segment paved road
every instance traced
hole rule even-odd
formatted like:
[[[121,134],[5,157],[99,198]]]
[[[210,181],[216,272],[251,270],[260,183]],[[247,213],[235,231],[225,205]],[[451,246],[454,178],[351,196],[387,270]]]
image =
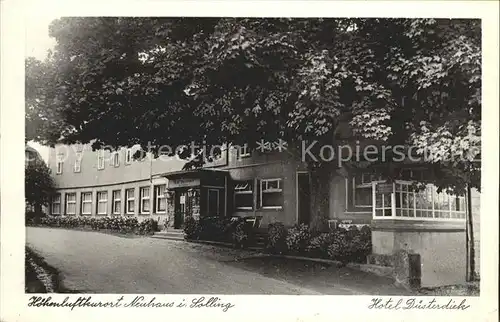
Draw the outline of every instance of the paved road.
[[[273,259],[255,258],[256,253],[181,242],[142,237],[138,238],[126,238],[95,232],[74,231],[59,229],[29,227],[26,234],[27,244],[45,259],[48,264],[56,268],[62,273],[64,286],[69,289],[89,293],[134,293],[201,294],[338,294],[346,295],[357,294],[405,294],[402,290],[394,287],[389,279],[379,277],[345,268],[334,268],[311,266]]]

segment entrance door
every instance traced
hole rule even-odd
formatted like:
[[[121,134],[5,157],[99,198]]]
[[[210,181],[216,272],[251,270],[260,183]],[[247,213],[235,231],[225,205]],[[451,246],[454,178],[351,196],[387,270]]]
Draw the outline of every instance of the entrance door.
[[[217,189],[208,189],[208,216],[212,217],[213,216],[219,216],[220,214],[220,207],[219,190]]]
[[[298,224],[310,224],[310,196],[309,177],[308,173],[297,172],[297,208]]]
[[[185,192],[180,192],[179,191],[177,200],[176,204],[176,208],[174,222],[174,228],[179,229],[183,227],[184,220],[186,215],[187,207],[187,193]]]

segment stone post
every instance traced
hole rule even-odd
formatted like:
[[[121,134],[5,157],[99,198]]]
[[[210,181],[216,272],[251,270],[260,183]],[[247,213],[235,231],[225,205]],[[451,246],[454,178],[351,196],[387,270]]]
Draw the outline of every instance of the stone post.
[[[421,285],[421,260],[419,254],[414,254],[404,250],[400,250],[395,252],[393,256],[394,274],[395,281],[399,284],[408,289],[413,290],[419,289]]]

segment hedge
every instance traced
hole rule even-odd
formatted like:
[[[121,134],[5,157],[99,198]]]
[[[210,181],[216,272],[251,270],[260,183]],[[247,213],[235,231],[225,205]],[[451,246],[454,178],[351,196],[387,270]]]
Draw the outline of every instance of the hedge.
[[[144,235],[151,234],[158,230],[158,222],[151,218],[140,221],[133,217],[124,217],[120,216],[110,217],[102,217],[98,218],[94,217],[76,216],[47,216],[45,217],[41,217],[35,220],[28,220],[26,225],[37,226],[55,227],[66,228],[85,228],[95,230],[106,230],[120,233],[124,233]]]
[[[355,226],[351,226],[348,230],[340,228],[324,233],[312,232],[307,225],[297,225],[287,230],[282,223],[277,222],[269,225],[268,230],[268,242],[266,247],[269,252],[277,254],[286,254],[318,258],[337,260],[344,263],[351,262],[365,263],[367,256],[372,252],[371,235],[371,231],[369,227],[365,226],[360,230]]]
[[[251,243],[253,236],[252,224],[244,218],[235,217],[231,218],[225,217],[203,217],[196,221],[192,216],[185,217],[184,226],[184,235],[186,240],[202,240],[222,242],[230,243],[239,248],[248,246]]]
[[[371,229],[365,225],[361,230],[352,225],[348,230],[340,228],[324,233],[314,232],[305,224],[297,225],[288,229],[280,222],[269,223],[267,238],[266,251],[273,254],[285,254],[317,258],[321,258],[341,261],[342,263],[352,262],[365,263],[368,255],[372,252],[371,235]],[[198,220],[188,216],[185,220],[184,234],[185,240],[199,240],[214,241],[230,243],[237,247],[245,247],[252,243],[255,234],[251,223],[244,218],[235,217],[231,218],[219,217],[203,217]]]

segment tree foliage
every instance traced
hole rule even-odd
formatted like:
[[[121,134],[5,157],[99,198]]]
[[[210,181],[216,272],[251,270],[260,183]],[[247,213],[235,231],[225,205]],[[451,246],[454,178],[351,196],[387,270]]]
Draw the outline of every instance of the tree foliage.
[[[50,198],[55,194],[55,184],[48,167],[43,161],[37,160],[34,162],[30,162],[25,169],[25,200],[27,204],[36,208],[43,206],[47,206],[50,202]]]
[[[425,161],[435,170],[434,182],[440,187],[460,190],[466,183],[479,187],[479,169],[481,122],[481,36],[479,20],[437,19],[303,19],[207,18],[85,18],[61,18],[52,23],[50,33],[58,41],[55,50],[44,62],[27,60],[27,116],[38,140],[50,144],[60,141],[66,143],[95,141],[95,147],[104,144],[116,147],[137,144],[167,145],[176,146],[193,142],[208,145],[226,143],[251,145],[263,138],[267,141],[285,140],[293,153],[303,140],[315,140],[323,144],[342,145],[358,139],[367,139],[383,144],[413,146],[417,155],[427,154]],[[346,141],[338,137],[338,130],[343,123],[351,124],[352,136]],[[306,159],[312,170],[324,166]]]

